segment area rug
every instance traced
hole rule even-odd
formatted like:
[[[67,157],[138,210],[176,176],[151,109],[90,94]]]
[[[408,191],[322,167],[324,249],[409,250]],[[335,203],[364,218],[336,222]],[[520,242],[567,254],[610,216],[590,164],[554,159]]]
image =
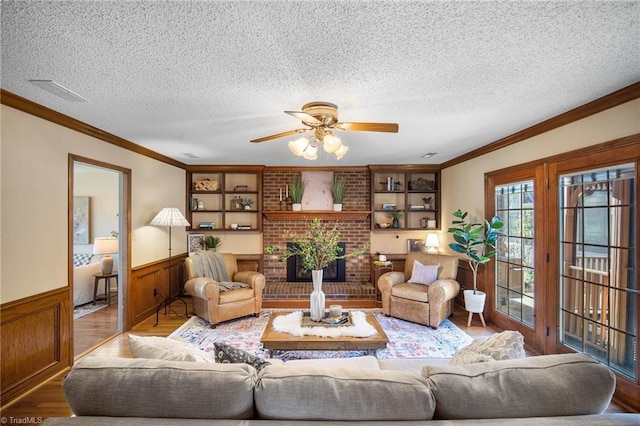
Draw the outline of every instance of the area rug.
[[[108,306],[106,301],[96,301],[95,305],[91,302],[78,306],[74,307],[74,314],[73,318],[76,319],[83,317],[90,314],[107,307]]]
[[[277,351],[274,357],[283,359],[328,358],[350,357],[371,354],[380,359],[387,358],[413,358],[417,357],[448,358],[453,356],[457,350],[471,343],[473,339],[450,321],[446,319],[436,331],[428,327],[398,319],[384,316],[380,309],[373,309],[373,313],[390,340],[386,349],[371,351]],[[259,357],[268,357],[270,351],[263,349],[260,339],[273,310],[263,310],[259,317],[246,317],[221,323],[213,330],[206,321],[196,316],[191,317],[188,321],[170,335],[169,338],[187,342],[207,352],[214,352],[214,342],[223,342]]]

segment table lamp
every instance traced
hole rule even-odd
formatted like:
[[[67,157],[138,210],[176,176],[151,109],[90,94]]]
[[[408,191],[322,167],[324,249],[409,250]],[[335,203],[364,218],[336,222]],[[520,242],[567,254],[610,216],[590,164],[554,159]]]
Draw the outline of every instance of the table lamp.
[[[438,235],[434,233],[428,233],[426,239],[425,244],[428,248],[427,253],[432,254],[436,254],[438,253],[439,241]]]
[[[93,255],[103,255],[101,262],[101,271],[103,275],[110,275],[113,270],[113,259],[110,255],[118,253],[118,238],[114,237],[98,237],[100,238],[95,238],[93,248]]]

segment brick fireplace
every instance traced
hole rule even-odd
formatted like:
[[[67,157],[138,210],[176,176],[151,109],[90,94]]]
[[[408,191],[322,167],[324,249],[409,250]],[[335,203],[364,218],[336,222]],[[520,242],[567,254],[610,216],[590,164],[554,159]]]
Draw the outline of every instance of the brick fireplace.
[[[323,290],[329,299],[360,299],[375,298],[375,290],[370,283],[370,272],[369,255],[345,259],[345,282],[334,282],[323,279]],[[307,299],[312,289],[312,283],[287,280],[287,263],[265,255],[263,270],[267,283],[264,299]],[[282,217],[276,218],[264,217],[263,222],[263,247],[273,246],[285,250],[292,233],[301,235],[306,232],[313,217],[304,217],[304,210],[300,216],[293,218]],[[335,171],[334,175],[342,177],[347,181],[346,193],[350,195],[344,200],[343,211],[370,211],[369,169],[365,167],[354,167]],[[353,249],[367,244],[370,240],[370,223],[368,217],[355,219],[340,217],[321,218],[322,223],[336,224],[340,233],[340,240],[345,243],[347,252]],[[280,190],[295,176],[299,175],[300,170],[271,168],[263,174],[263,211],[280,211],[281,205],[279,201]]]
[[[263,220],[263,240],[264,246],[276,246],[282,250],[286,248],[292,233],[303,234],[309,226],[311,220],[272,221]],[[349,220],[339,220],[337,221],[329,221],[330,224],[336,223],[340,232],[341,240],[346,244],[346,249],[360,247],[369,242],[370,231],[368,222]],[[344,281],[349,282],[368,282],[370,278],[369,256],[365,255],[358,257],[345,259]],[[287,282],[287,263],[266,256],[264,262],[264,274],[267,281]]]

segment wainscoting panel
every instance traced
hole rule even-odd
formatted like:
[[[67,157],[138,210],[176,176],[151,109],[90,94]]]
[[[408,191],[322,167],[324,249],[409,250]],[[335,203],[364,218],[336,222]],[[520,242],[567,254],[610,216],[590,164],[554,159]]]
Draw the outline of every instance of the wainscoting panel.
[[[184,284],[184,260],[187,254],[183,254],[178,256],[173,257],[171,261],[172,283],[172,290],[169,289],[169,263],[168,259],[140,266],[132,269],[131,278],[131,282],[129,288],[130,301],[129,310],[129,323],[131,327],[143,321],[156,312],[159,303],[163,301],[165,297],[178,295]]]
[[[71,330],[71,317],[69,288],[62,288],[2,305],[0,311],[2,336],[1,343],[1,351],[2,355],[0,371],[2,379],[2,401],[3,405],[57,373],[70,366]]]

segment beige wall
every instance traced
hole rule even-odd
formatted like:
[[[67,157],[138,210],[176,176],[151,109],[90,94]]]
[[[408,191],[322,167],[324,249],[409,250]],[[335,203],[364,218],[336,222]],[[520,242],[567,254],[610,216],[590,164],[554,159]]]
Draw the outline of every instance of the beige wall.
[[[0,303],[5,303],[68,285],[67,272],[67,210],[68,154],[73,154],[86,157],[132,170],[132,209],[131,213],[132,239],[132,267],[163,259],[168,256],[168,230],[146,225],[162,207],[175,206],[184,211],[185,189],[185,170],[131,152],[3,105],[0,110],[0,182],[1,186],[0,223]],[[174,254],[186,252],[186,234],[180,227],[172,231]]]
[[[624,104],[504,148],[442,170],[442,219],[444,231],[440,231],[442,248],[450,252],[447,246],[451,239],[445,228],[451,225],[451,213],[458,209],[466,211],[476,219],[484,217],[484,174],[489,172],[589,146],[620,138],[640,132],[640,98]]]

